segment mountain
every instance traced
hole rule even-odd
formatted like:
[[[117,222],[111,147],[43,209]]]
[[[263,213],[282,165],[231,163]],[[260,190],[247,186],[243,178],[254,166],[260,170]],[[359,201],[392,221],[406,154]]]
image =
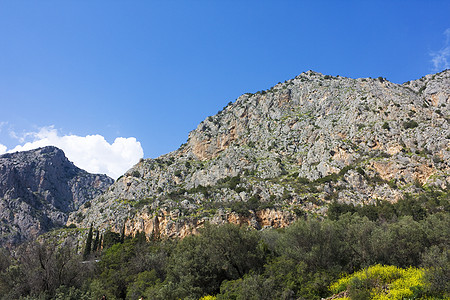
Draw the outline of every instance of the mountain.
[[[50,146],[33,150],[6,154],[0,156],[0,245],[8,246],[32,238],[53,228],[65,225],[69,213],[105,191],[114,181],[106,175],[91,174],[77,167],[67,159],[63,151],[55,147]]]
[[[450,149],[450,70],[446,71],[401,84],[396,84],[384,79],[335,77],[310,71],[255,94],[247,93],[230,103],[215,115],[205,119],[189,135],[187,142],[177,150],[155,159],[142,160],[114,183],[104,194],[95,198],[89,207],[84,206],[70,215],[68,223],[87,228],[92,224],[97,228],[120,232],[124,227],[126,235],[142,231],[148,235],[185,236],[207,221],[216,224],[231,222],[261,228],[267,226],[282,227],[307,214],[326,215],[328,206],[336,201],[353,205],[374,204],[378,201],[395,202],[411,195],[416,197],[432,189],[448,197]]]

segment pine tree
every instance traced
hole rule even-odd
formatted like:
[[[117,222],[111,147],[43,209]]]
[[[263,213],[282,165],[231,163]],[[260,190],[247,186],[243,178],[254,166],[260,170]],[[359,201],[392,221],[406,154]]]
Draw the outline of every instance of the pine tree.
[[[125,239],[125,222],[124,225],[123,225],[120,237],[120,243],[123,243]]]
[[[98,248],[99,240],[99,232],[100,231],[96,230],[96,234],[92,247],[92,252],[97,252]]]
[[[97,248],[97,251],[101,251],[103,247],[104,238],[103,234],[101,234]]]
[[[93,225],[91,224],[90,228],[86,242],[85,247],[83,254],[83,259],[86,260],[91,252],[91,248],[93,232]]]

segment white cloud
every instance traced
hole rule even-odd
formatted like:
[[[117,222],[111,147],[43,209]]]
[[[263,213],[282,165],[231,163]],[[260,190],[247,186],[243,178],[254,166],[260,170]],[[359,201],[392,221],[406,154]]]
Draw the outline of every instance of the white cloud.
[[[0,155],[6,153],[7,147],[2,144],[0,144]]]
[[[143,157],[143,150],[140,143],[133,137],[127,138],[119,137],[111,144],[107,142],[103,136],[99,135],[90,135],[84,136],[70,135],[60,136],[54,126],[41,128],[38,132],[27,133],[23,136],[27,139],[32,138],[33,140],[8,151],[8,152],[23,151],[29,150],[50,145],[55,146],[63,150],[70,161],[71,161],[77,166],[91,173],[104,173],[113,178],[116,179],[123,174]],[[0,154],[3,149],[0,144]]]
[[[433,64],[433,71],[436,72],[446,69],[450,69],[450,62],[449,64],[450,56],[450,28],[447,28],[444,32],[445,37],[444,46],[440,50],[431,52],[430,54],[432,58],[431,60]]]

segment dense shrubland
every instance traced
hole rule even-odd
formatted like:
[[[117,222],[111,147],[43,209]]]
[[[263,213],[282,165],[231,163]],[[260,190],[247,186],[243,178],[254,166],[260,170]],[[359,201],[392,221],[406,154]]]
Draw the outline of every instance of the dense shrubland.
[[[12,257],[4,251],[0,252],[0,295],[6,299],[99,299],[105,294],[109,299],[137,299],[143,295],[147,299],[247,299],[318,299],[339,293],[352,299],[396,299],[393,295],[406,295],[411,298],[423,298],[448,299],[450,291],[450,215],[448,211],[448,193],[436,195],[431,194],[421,197],[408,197],[396,204],[380,203],[374,206],[353,207],[335,203],[330,207],[330,217],[323,219],[311,217],[299,220],[288,228],[257,231],[228,224],[223,226],[205,226],[200,234],[189,236],[182,240],[169,240],[154,238],[147,240],[143,234],[122,238],[118,235],[109,238],[109,246],[99,252],[91,251],[89,260],[83,262],[83,257],[68,246],[55,245],[50,242],[25,244]]]

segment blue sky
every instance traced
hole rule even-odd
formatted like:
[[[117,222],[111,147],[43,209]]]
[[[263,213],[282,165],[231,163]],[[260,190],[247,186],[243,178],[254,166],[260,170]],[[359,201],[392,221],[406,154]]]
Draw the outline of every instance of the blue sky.
[[[201,121],[244,93],[265,89],[310,69],[326,74],[353,77],[384,77],[399,84],[448,68],[450,57],[450,1],[198,1],[86,1],[0,1],[0,152],[14,149],[21,150],[27,141],[31,147],[39,141],[58,141],[68,147],[76,140],[100,155],[117,141],[112,160],[124,157],[130,161],[138,156],[155,157],[174,150],[186,141],[188,135]],[[90,136],[97,137],[93,146],[85,138]]]

